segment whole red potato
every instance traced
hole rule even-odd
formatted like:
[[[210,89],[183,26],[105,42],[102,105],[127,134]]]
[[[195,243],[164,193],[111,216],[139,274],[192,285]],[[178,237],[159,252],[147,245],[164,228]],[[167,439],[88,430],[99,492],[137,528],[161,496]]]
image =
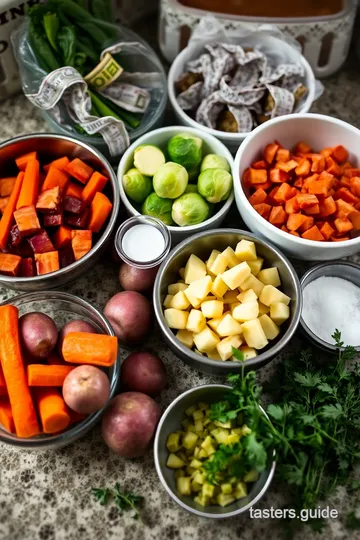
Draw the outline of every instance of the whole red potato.
[[[67,406],[74,411],[81,414],[91,414],[97,412],[105,406],[110,396],[110,385],[108,377],[103,371],[96,367],[91,365],[82,365],[72,370],[66,377],[63,386],[63,397]]]
[[[62,358],[62,347],[65,336],[70,333],[74,332],[97,333],[97,329],[91,324],[83,320],[79,319],[79,320],[75,319],[75,320],[70,321],[63,326],[60,330],[57,345],[57,350]]]
[[[119,281],[121,286],[125,290],[140,292],[146,291],[152,287],[154,283],[158,267],[146,269],[141,269],[131,266],[126,263],[122,263],[120,266],[119,275]]]
[[[111,401],[102,418],[102,435],[106,444],[117,454],[125,458],[135,458],[144,455],[149,446],[154,435],[155,430],[161,416],[160,408],[154,400],[145,394],[137,392],[127,392],[117,396]]]
[[[133,352],[123,362],[121,366],[121,386],[125,389],[144,393],[153,396],[159,395],[167,383],[167,379],[165,367],[161,359],[157,356],[149,352]]]
[[[133,291],[124,291],[114,295],[107,303],[104,309],[104,314],[109,320],[117,337],[123,342],[130,345],[140,343],[145,339],[149,332],[152,320],[152,312],[150,303],[144,296],[137,292]]]
[[[55,347],[58,337],[58,331],[55,323],[52,318],[45,314],[40,312],[31,312],[21,316],[19,320],[19,332],[24,352],[32,357],[40,359],[47,358],[49,354]]]

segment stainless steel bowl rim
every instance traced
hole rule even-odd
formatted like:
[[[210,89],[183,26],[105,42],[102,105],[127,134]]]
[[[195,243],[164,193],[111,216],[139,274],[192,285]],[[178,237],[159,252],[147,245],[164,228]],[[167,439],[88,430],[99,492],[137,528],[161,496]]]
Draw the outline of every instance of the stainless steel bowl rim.
[[[58,435],[47,435],[46,438],[31,438],[12,440],[7,439],[0,434],[0,442],[22,449],[51,449],[50,442],[56,448],[73,443],[83,434],[84,434],[99,421],[107,405],[99,411],[88,416],[85,420],[80,422],[73,427]],[[75,295],[61,291],[51,290],[49,291],[37,291],[21,294],[15,296],[16,300],[26,299],[34,302],[43,300],[52,301],[50,299],[63,300],[77,303],[89,311],[95,311],[107,329],[108,335],[115,336],[114,331],[108,319],[104,316],[102,312],[85,300]],[[114,397],[119,380],[120,374],[120,362],[118,358],[114,367],[114,374],[110,383],[110,390],[109,401]],[[11,298],[0,303],[0,306],[11,304]]]
[[[113,206],[111,215],[107,226],[97,242],[85,256],[68,266],[53,272],[39,276],[29,277],[16,277],[1,275],[1,282],[5,284],[7,283],[12,284],[15,280],[21,283],[34,283],[43,282],[50,277],[64,275],[87,262],[108,240],[115,225],[120,204],[120,197],[116,175],[108,160],[96,148],[73,137],[56,134],[44,133],[35,133],[27,135],[21,136],[10,139],[0,144],[0,150],[9,145],[21,141],[36,138],[65,140],[80,146],[92,153],[107,166],[111,178],[113,190]]]
[[[153,292],[153,302],[156,319],[161,329],[166,335],[170,341],[186,355],[198,363],[210,366],[221,366],[227,374],[230,374],[234,368],[234,361],[227,361],[221,362],[199,355],[188,348],[179,341],[166,324],[160,298],[160,285],[168,263],[173,256],[177,254],[190,242],[196,239],[217,234],[241,234],[253,239],[255,243],[263,244],[273,250],[286,267],[293,279],[296,292],[297,303],[297,312],[285,333],[275,345],[256,357],[244,361],[243,364],[247,367],[251,368],[267,358],[272,358],[280,352],[293,336],[299,324],[302,307],[302,291],[299,279],[294,268],[286,256],[282,254],[280,250],[268,241],[260,238],[250,232],[238,229],[223,228],[225,229],[216,229],[202,232],[185,239],[170,251],[169,255],[161,265],[156,276]]]
[[[267,479],[263,487],[257,496],[249,503],[243,507],[227,513],[218,514],[218,515],[200,511],[190,507],[181,501],[174,491],[169,487],[162,473],[157,448],[159,444],[159,438],[161,430],[167,416],[171,411],[175,407],[181,402],[183,398],[193,393],[195,393],[200,389],[222,389],[227,390],[231,389],[231,386],[222,384],[208,384],[194,387],[182,393],[174,400],[170,404],[163,413],[157,428],[154,440],[154,458],[156,470],[159,478],[163,486],[169,495],[184,509],[201,517],[216,519],[224,519],[232,517],[246,511],[256,504],[260,500],[267,490],[271,482],[275,472],[276,466],[276,451],[273,452],[273,460],[269,469]],[[267,414],[262,407],[260,407],[263,414],[268,418]]]

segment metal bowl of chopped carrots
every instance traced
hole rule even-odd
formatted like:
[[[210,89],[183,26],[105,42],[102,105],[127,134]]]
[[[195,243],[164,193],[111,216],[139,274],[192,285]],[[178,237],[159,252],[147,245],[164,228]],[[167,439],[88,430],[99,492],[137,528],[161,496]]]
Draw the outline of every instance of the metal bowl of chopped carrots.
[[[273,119],[255,129],[240,146],[236,155],[233,170],[234,186],[237,207],[246,225],[254,232],[271,241],[288,255],[300,259],[312,261],[333,260],[358,253],[360,247],[360,131],[352,125],[332,117],[316,114],[294,114]]]
[[[0,283],[5,286],[22,291],[41,290],[62,286],[78,277],[92,266],[106,246],[115,224],[120,202],[116,177],[108,161],[93,147],[66,136],[47,134],[33,134],[12,139],[0,144]]]
[[[101,367],[108,376],[110,385],[109,400],[114,396],[119,379],[120,363],[117,352],[117,341],[111,326],[105,317],[93,306],[81,298],[59,291],[40,291],[16,296],[0,305],[0,315],[4,332],[0,338],[1,363],[0,368],[0,441],[24,449],[54,449],[72,443],[82,436],[98,422],[105,408],[89,415],[82,415],[67,407],[62,396],[62,385],[66,376],[59,382],[59,370],[72,370],[77,365],[92,364]],[[94,332],[86,335],[89,341],[94,336],[94,345],[80,352],[78,345],[73,347],[71,364],[63,353],[65,347],[60,347],[60,332],[58,343],[45,359],[40,360],[28,355],[21,337],[22,330],[20,317],[35,312],[40,312],[52,318],[58,330],[71,321],[83,321],[91,325]],[[67,335],[72,339],[85,334],[74,332]],[[31,376],[31,368],[37,368],[37,378]],[[111,348],[111,361],[108,355]],[[41,378],[41,368],[44,372]]]

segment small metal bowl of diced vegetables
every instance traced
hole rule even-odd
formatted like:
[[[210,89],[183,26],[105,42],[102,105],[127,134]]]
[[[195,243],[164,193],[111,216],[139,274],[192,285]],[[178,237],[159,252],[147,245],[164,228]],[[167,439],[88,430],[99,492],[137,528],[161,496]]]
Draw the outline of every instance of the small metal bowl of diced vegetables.
[[[201,386],[188,390],[176,398],[163,414],[157,429],[154,445],[154,456],[157,472],[164,487],[174,501],[185,509],[202,517],[217,518],[221,519],[234,516],[248,510],[264,495],[272,480],[276,466],[272,449],[262,440],[271,425],[262,408],[248,395],[241,405],[237,396],[228,385],[213,384]],[[252,408],[248,418],[242,412],[233,414],[233,407],[242,410],[243,406],[251,404]],[[241,383],[242,377],[234,376],[233,380],[234,388]],[[247,451],[256,444],[256,452]]]
[[[302,296],[299,280],[290,262],[274,247],[264,240],[260,240],[250,233],[234,229],[220,229],[198,234],[184,241],[173,250],[159,269],[154,286],[154,303],[155,313],[166,342],[186,363],[199,370],[223,376],[240,371],[242,362],[253,368],[263,366],[279,353],[292,337],[299,323],[302,303]]]

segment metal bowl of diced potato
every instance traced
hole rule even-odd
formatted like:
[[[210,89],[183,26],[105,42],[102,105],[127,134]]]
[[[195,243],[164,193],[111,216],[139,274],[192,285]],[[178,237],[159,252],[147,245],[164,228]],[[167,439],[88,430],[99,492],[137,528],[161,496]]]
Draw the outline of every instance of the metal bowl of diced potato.
[[[185,486],[186,481],[190,482],[190,478],[183,478],[183,482],[178,480],[181,465],[170,463],[171,458],[179,459],[169,448],[169,438],[185,430],[183,421],[190,409],[195,409],[194,405],[199,402],[210,405],[216,401],[223,400],[230,387],[226,385],[213,384],[196,387],[185,392],[176,398],[165,411],[158,425],[154,442],[154,457],[157,473],[162,484],[172,499],[184,509],[201,517],[220,519],[230,518],[247,511],[259,501],[268,489],[274,475],[276,465],[274,453],[267,466],[260,474],[252,471],[245,475],[241,481],[231,482],[231,485],[207,486],[200,480],[202,484],[196,488],[195,485]],[[203,492],[206,487],[212,490],[211,499]],[[191,482],[197,482],[195,470]],[[185,432],[185,436],[192,433]],[[184,445],[184,435],[182,439]]]
[[[183,241],[172,250],[159,269],[154,286],[153,299],[155,314],[164,339],[175,354],[192,367],[203,372],[221,376],[240,372],[243,364],[247,368],[256,369],[266,365],[283,349],[293,336],[299,324],[302,305],[302,294],[299,279],[291,263],[276,247],[248,232],[235,229],[218,229],[197,234]],[[241,352],[234,353],[234,348]]]

